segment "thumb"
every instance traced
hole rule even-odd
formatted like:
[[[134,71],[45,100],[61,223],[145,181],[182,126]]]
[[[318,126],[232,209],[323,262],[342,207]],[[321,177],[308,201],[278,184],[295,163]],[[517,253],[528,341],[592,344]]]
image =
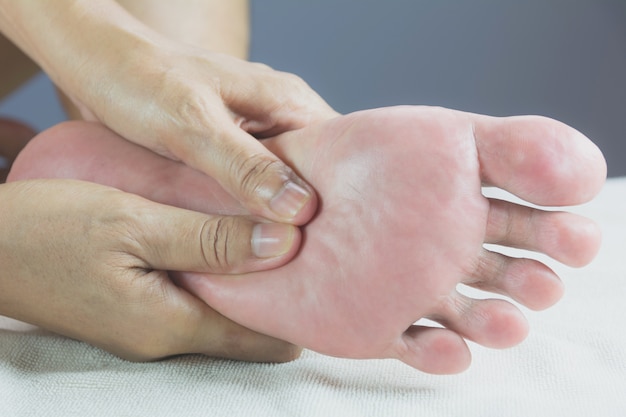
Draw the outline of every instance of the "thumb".
[[[317,208],[317,197],[313,188],[297,175],[294,170],[270,151],[258,140],[237,126],[229,116],[224,115],[213,125],[221,127],[208,136],[214,138],[209,141],[204,138],[188,138],[184,141],[177,141],[172,147],[175,155],[185,163],[212,177],[253,215],[260,216],[271,221],[300,225],[307,223],[313,216]]]
[[[163,270],[217,273],[242,273],[276,268],[288,262],[297,252],[301,238],[299,229],[293,225],[276,223],[257,223],[244,216],[214,216],[150,202],[155,205],[142,214],[138,232],[139,253],[135,254],[145,261],[151,268]]]

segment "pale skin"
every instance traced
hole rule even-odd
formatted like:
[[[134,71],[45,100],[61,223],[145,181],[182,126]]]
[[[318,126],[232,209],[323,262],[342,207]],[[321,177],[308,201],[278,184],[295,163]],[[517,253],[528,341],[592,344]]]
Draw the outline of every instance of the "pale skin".
[[[240,59],[246,59],[248,55],[249,33],[248,2],[244,0],[190,0],[174,2],[147,0],[121,0],[116,1],[142,23],[171,40],[221,54],[227,54]],[[40,71],[39,65],[0,33],[0,55],[2,64],[0,68],[0,100],[12,93]],[[36,133],[27,127],[17,130],[15,121],[0,119],[0,156],[8,167],[18,152]],[[70,119],[82,119],[80,111],[68,97],[59,89],[59,97]],[[9,169],[0,168],[0,180],[4,182]]]
[[[65,100],[72,115],[101,122],[128,140],[174,160],[179,160],[213,177],[252,213],[273,221],[300,225],[309,221],[316,208],[316,197],[313,189],[278,158],[255,140],[253,136],[270,136],[335,116],[335,112],[303,81],[294,75],[276,71],[264,65],[247,62],[230,54],[244,54],[247,47],[247,2],[242,0],[228,1],[188,1],[184,4],[168,2],[93,0],[63,0],[44,2],[0,0],[0,28],[3,34],[47,73],[57,86],[69,99]],[[149,134],[144,126],[151,126]]]
[[[253,330],[329,355],[353,358],[395,358],[428,373],[455,373],[469,366],[470,354],[464,338],[489,347],[503,348],[519,344],[529,331],[522,313],[507,300],[472,300],[456,291],[459,283],[505,295],[532,309],[546,309],[561,297],[564,286],[552,270],[536,260],[511,258],[485,249],[483,243],[494,243],[544,253],[564,264],[577,267],[590,263],[599,248],[600,232],[593,221],[564,211],[544,211],[483,197],[480,185],[498,186],[532,203],[547,206],[575,205],[589,200],[600,190],[607,172],[601,152],[582,134],[554,120],[538,117],[495,118],[437,108],[399,107],[359,112],[283,134],[262,143],[289,164],[319,192],[321,206],[312,222],[303,228],[303,245],[292,261],[276,269],[233,276],[208,273],[170,273],[172,279],[226,317]],[[11,179],[54,177],[85,179],[120,188],[159,202],[207,212],[245,214],[249,212],[214,181],[199,172],[128,143],[103,127],[92,124],[63,124],[34,140],[17,160]],[[413,325],[420,317],[440,322],[442,329]]]
[[[0,315],[11,317],[100,347],[128,360],[147,361],[187,353],[196,353],[236,359],[260,361],[286,361],[298,356],[299,350],[289,344],[246,329],[221,316],[187,292],[172,285],[164,270],[177,269],[240,271],[269,268],[286,261],[290,255],[268,260],[254,259],[247,247],[237,242],[250,241],[252,230],[242,221],[236,223],[229,217],[221,218],[162,205],[101,185],[69,180],[34,180],[3,184],[0,188],[0,265]],[[223,243],[216,233],[216,228],[230,229],[233,239]],[[238,253],[226,265],[223,251]],[[39,215],[43,204],[46,208],[47,216]]]
[[[251,135],[275,134],[336,113],[298,77],[245,61],[248,45],[248,6],[246,0],[158,1],[153,0],[18,2],[0,0],[0,98],[13,91],[42,68],[54,80],[69,117],[101,121],[133,140],[144,134],[140,125],[150,125],[159,133],[139,142],[154,151],[210,172],[254,213],[286,223],[302,224],[310,219],[316,208],[315,192]],[[295,358],[300,350],[291,344],[242,328],[176,288],[164,286],[165,297],[153,288],[162,281],[163,273],[147,272],[148,280],[137,281],[137,262],[154,262],[146,259],[138,260],[139,252],[163,251],[164,235],[180,233],[179,229],[164,227],[156,234],[147,229],[174,214],[153,206],[155,219],[147,223],[137,219],[106,217],[84,245],[69,245],[64,242],[81,241],[83,227],[104,214],[98,208],[104,204],[111,211],[139,208],[146,211],[153,204],[125,194],[113,194],[96,185],[54,181],[0,186],[0,199],[3,203],[0,228],[4,256],[0,260],[0,312],[94,344],[131,360],[148,360],[176,354],[195,353],[259,361],[283,361]],[[264,227],[265,233],[255,233],[259,220],[213,217],[198,218],[196,213],[177,211],[181,228],[203,237],[194,242],[202,248],[171,248],[171,257],[154,261],[164,266],[183,255],[176,252],[186,250],[203,260],[200,268],[233,272],[274,267],[286,261],[299,242],[298,230],[286,225]],[[4,179],[15,157],[35,132],[26,126],[4,119],[0,120],[0,183]],[[141,282],[126,293],[127,306],[114,305],[110,291],[102,291],[99,315],[92,314],[82,327],[62,319],[89,306],[90,294],[101,292],[103,282],[113,282],[111,290]],[[130,238],[143,242],[141,249],[112,241],[110,231],[126,229],[132,223]],[[96,249],[109,248],[128,256],[105,263]],[[86,281],[77,276],[75,264],[79,262],[94,279]],[[104,323],[111,330],[105,338],[95,332],[94,322]],[[46,290],[65,288],[65,295],[53,302]],[[44,223],[49,237],[30,231],[30,226]],[[237,253],[231,264],[223,261],[224,252]],[[251,94],[255,97],[254,107],[248,105]],[[56,242],[42,248],[40,241]],[[186,259],[198,269],[198,260]],[[212,244],[229,242],[214,249]],[[287,196],[282,203],[274,197]],[[31,203],[23,196],[35,198]]]

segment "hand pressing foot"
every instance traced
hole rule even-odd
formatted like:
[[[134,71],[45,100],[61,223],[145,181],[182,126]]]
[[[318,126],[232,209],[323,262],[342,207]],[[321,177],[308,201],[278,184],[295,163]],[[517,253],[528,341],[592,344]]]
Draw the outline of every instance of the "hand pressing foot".
[[[544,309],[558,300],[564,290],[559,279],[546,265],[530,259],[514,259],[484,249],[484,242],[538,251],[570,266],[582,266],[591,261],[599,248],[600,232],[592,221],[567,212],[548,212],[483,197],[480,185],[498,186],[536,205],[557,206],[585,203],[597,193],[605,180],[606,166],[600,151],[580,133],[554,120],[538,117],[495,118],[437,108],[419,107],[399,107],[364,111],[341,117],[264,141],[267,147],[285,161],[316,188],[322,203],[315,219],[303,229],[303,246],[295,259],[276,270],[233,276],[173,272],[172,278],[221,313],[246,327],[329,355],[354,358],[396,358],[416,368],[433,373],[456,373],[469,366],[470,356],[464,337],[486,346],[504,348],[523,341],[529,329],[522,313],[504,300],[474,300],[458,293],[457,285],[464,284],[505,295],[533,309]],[[134,146],[99,125],[76,123],[62,125],[41,135],[19,156],[11,178],[66,177],[97,181],[165,203],[208,212],[246,214],[211,178]],[[443,328],[422,327],[413,324],[422,317],[442,323]]]

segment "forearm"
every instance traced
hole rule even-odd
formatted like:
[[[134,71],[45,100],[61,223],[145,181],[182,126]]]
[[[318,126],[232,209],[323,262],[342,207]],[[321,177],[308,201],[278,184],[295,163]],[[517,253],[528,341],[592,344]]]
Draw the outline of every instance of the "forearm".
[[[137,19],[144,24],[169,40],[176,41],[203,48],[211,51],[229,54],[244,59],[248,58],[249,38],[249,9],[248,0],[183,0],[174,2],[167,0],[120,0],[116,2]],[[60,99],[70,119],[77,119],[82,118],[80,112],[71,101],[61,92]]]
[[[0,60],[2,63],[0,66],[0,100],[7,96],[39,71],[38,67],[35,63],[10,41],[5,37],[0,34]]]
[[[36,60],[79,109],[82,117],[100,122],[124,138],[168,158],[180,161],[214,178],[254,215],[281,223],[304,224],[310,220],[316,209],[317,200],[313,189],[290,168],[253,137],[269,137],[338,115],[301,78],[212,50],[172,39],[143,23],[116,2],[103,0],[58,0],[50,7],[51,1],[39,0],[40,8],[33,7],[28,1],[0,0],[1,22],[7,34]],[[245,4],[238,0],[239,8],[231,9],[213,0],[214,10],[245,12]],[[159,18],[148,12],[157,21],[177,20],[176,26],[185,26],[188,22],[166,17],[161,13]],[[204,40],[215,44],[222,36],[216,26],[215,37],[208,36]],[[201,18],[190,33],[197,35],[202,25]],[[186,33],[185,29],[166,26],[179,34]],[[149,7],[137,0],[136,6]]]
[[[249,0],[184,0],[173,2],[169,0],[118,0],[118,3],[138,19],[156,31],[170,39],[201,47],[216,52],[226,53],[244,59],[248,58],[249,38]]]
[[[111,0],[67,0],[29,1],[0,0],[0,28],[5,36],[10,39],[43,69],[57,85],[70,94],[79,96],[88,83],[98,83],[105,72],[124,62],[127,57],[122,51],[135,51],[134,45],[154,43],[160,36],[137,20],[115,2]]]

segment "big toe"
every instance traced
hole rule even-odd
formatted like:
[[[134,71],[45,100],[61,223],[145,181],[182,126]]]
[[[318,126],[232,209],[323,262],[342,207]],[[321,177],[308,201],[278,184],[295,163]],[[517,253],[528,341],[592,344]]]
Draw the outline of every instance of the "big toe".
[[[607,169],[605,160],[600,150],[592,141],[576,130],[556,120],[538,116],[522,116],[499,118],[484,116],[476,116],[474,123],[474,134],[477,146],[483,182],[506,190],[529,202],[546,206],[560,206],[580,204],[590,200],[599,192],[606,178]]]

